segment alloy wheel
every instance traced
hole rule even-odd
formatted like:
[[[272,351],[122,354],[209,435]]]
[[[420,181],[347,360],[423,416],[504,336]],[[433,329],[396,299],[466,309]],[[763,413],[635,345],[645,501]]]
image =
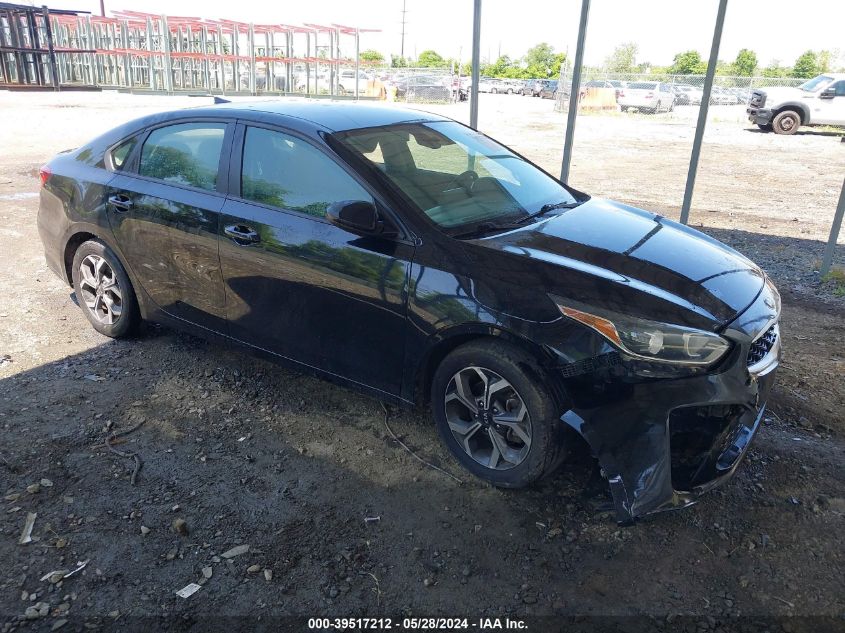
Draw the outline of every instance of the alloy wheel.
[[[531,422],[527,408],[523,400],[511,383],[489,369],[471,366],[461,370],[452,377],[447,386],[444,399],[447,423],[456,441],[472,459],[490,469],[505,470],[515,467],[524,461],[531,447]]]
[[[120,317],[122,313],[122,294],[116,274],[105,258],[91,253],[83,259],[79,267],[79,284],[81,299],[94,317],[101,323],[108,325],[114,324]]]

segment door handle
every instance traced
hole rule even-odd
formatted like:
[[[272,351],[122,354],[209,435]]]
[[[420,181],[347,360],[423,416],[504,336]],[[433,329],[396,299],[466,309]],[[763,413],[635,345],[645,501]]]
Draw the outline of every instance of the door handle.
[[[224,227],[224,233],[231,238],[237,243],[243,245],[251,243],[256,243],[260,241],[260,236],[255,230],[248,226],[242,225],[232,225]]]
[[[118,212],[128,211],[132,206],[133,203],[129,197],[121,194],[117,194],[109,197],[108,200],[109,205],[111,206]]]

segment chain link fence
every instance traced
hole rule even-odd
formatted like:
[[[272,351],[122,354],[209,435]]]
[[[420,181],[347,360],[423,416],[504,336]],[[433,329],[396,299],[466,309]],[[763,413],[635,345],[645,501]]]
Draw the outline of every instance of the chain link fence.
[[[602,112],[637,112],[648,114],[679,112],[676,117],[683,115],[695,117],[703,97],[704,75],[678,75],[651,73],[647,74],[591,72],[585,69],[582,73],[582,78],[579,90],[579,107],[583,110]],[[746,107],[754,89],[785,86],[797,87],[806,79],[738,76],[715,76],[709,106],[743,106],[732,111],[735,116],[744,117]],[[562,69],[561,75],[554,88],[555,110],[563,112],[569,108],[572,75],[567,69]]]
[[[362,67],[360,71],[359,89],[364,95],[363,85],[375,86],[374,92],[384,92],[382,96],[389,101],[412,104],[443,104],[466,99],[469,87],[469,79],[461,76],[450,68],[420,68]],[[354,70],[342,69],[341,74],[341,82],[346,73],[354,80]]]

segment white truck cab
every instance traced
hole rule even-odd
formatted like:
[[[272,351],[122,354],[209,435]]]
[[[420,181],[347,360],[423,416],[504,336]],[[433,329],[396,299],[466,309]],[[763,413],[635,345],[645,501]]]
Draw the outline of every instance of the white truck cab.
[[[796,87],[774,87],[753,90],[747,110],[749,120],[765,131],[773,131],[778,134],[794,134],[801,126],[826,125],[845,126],[845,73],[824,73]]]

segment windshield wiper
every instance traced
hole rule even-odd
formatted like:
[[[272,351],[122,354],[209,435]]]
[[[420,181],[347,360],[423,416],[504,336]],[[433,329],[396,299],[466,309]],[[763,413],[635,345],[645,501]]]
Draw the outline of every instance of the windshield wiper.
[[[507,223],[497,223],[489,221],[480,223],[468,231],[452,234],[453,238],[459,239],[471,237],[477,237],[489,233],[497,231],[506,231],[522,227],[528,221],[535,218],[557,209],[570,209],[580,205],[583,201],[572,201],[568,202],[549,203],[544,205],[537,211],[522,217],[513,222]]]
[[[553,210],[560,209],[571,209],[583,203],[579,201],[562,202],[564,201],[556,203],[549,203],[545,204],[537,211],[523,217],[518,220],[519,224],[523,224],[528,221],[543,215]]]

